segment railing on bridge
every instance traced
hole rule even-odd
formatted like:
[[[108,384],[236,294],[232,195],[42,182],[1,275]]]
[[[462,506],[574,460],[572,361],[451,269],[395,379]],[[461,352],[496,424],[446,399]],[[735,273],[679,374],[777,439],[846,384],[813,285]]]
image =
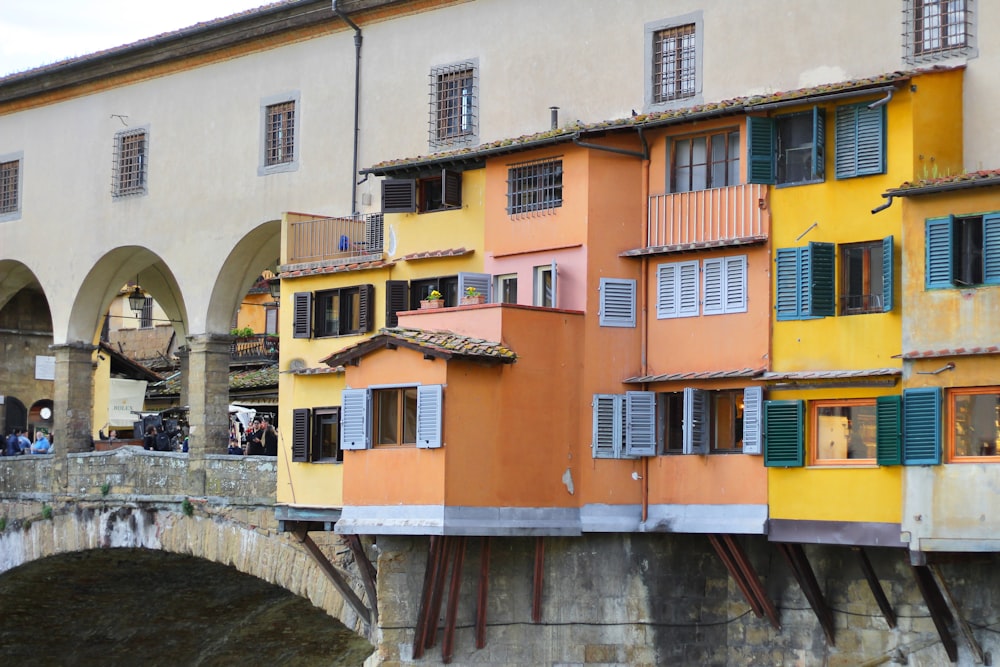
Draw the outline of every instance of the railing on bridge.
[[[768,235],[769,217],[767,202],[767,185],[753,184],[744,184],[735,186],[672,194],[652,195],[649,199],[649,227],[647,247],[679,246],[693,244],[717,244],[763,238]]]
[[[293,220],[289,223],[288,238],[288,263],[293,264],[313,262],[350,263],[381,258],[383,249],[383,217],[381,213],[334,217]]]
[[[279,352],[279,338],[272,334],[256,334],[250,337],[241,337],[234,340],[231,345],[231,361],[238,362],[277,361]]]

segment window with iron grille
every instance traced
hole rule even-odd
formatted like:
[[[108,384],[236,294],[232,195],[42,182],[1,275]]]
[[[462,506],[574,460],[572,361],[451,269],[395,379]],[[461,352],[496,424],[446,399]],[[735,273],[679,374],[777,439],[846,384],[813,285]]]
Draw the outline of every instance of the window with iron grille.
[[[432,68],[430,75],[430,108],[429,123],[431,147],[451,145],[458,143],[472,143],[478,131],[478,80],[476,62],[466,61],[456,64]]]
[[[908,63],[913,64],[957,56],[972,56],[976,54],[975,31],[975,0],[904,0],[904,29],[906,49],[905,58]]]
[[[20,159],[6,160],[0,159],[0,216],[17,213],[20,209]]]
[[[153,301],[152,297],[146,296],[143,303],[140,318],[140,328],[153,328]]]
[[[690,24],[657,31],[653,38],[653,103],[660,103],[694,96],[696,76],[695,24]]]
[[[120,132],[116,134],[114,147],[113,172],[113,197],[121,197],[145,194],[147,185],[148,141],[148,132],[144,129],[135,129]]]
[[[508,169],[507,211],[511,215],[527,214],[562,207],[562,179],[563,173],[561,160],[539,160],[511,165]]]
[[[294,101],[283,102],[283,103],[268,105],[266,109],[267,125],[265,140],[265,165],[272,165],[288,163],[294,161],[295,113],[295,105]]]

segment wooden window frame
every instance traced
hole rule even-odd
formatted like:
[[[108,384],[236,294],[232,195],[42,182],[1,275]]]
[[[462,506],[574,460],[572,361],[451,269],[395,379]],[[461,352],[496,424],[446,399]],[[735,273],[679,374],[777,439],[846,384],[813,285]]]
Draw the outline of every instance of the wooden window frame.
[[[738,127],[728,127],[704,133],[672,137],[670,143],[670,171],[669,192],[674,193],[685,193],[734,186],[740,184],[740,169],[741,147],[740,131]],[[722,160],[713,160],[712,141],[717,137],[723,137],[724,156]],[[703,138],[705,142],[704,162],[695,163],[695,142]],[[714,172],[717,165],[722,165],[724,175],[721,183],[715,182]],[[703,177],[704,187],[694,187],[696,180],[695,176],[700,173]],[[686,184],[679,177],[682,169],[687,169]],[[686,163],[679,164],[684,147],[687,153]],[[732,144],[735,143],[735,155],[732,154]]]
[[[373,448],[392,448],[417,447],[418,403],[418,385],[405,386],[377,388],[371,389],[372,399],[371,403],[372,415],[371,421],[372,435],[371,442]],[[379,441],[387,434],[382,433],[381,426],[381,413],[384,408],[384,400],[390,395],[395,396],[396,404],[394,408],[396,420],[392,442],[383,442]],[[406,407],[409,392],[412,392],[412,442],[407,442],[405,438],[408,424]]]
[[[264,154],[264,165],[268,167],[295,162],[296,106],[295,100],[287,100],[265,106],[265,120],[266,124]]]
[[[904,7],[905,58],[908,64],[916,64],[936,61],[955,56],[965,56],[970,57],[976,54],[976,10],[968,0],[905,0]]]
[[[877,402],[875,397],[869,398],[845,399],[826,399],[809,401],[809,440],[810,444],[808,461],[810,466],[870,466],[876,465],[877,457]],[[872,456],[866,457],[852,458],[848,456],[844,458],[820,458],[819,427],[819,411],[824,408],[852,408],[855,407],[871,407],[871,438]],[[852,423],[851,428],[856,428]],[[851,446],[848,441],[847,447]]]
[[[17,214],[20,210],[21,203],[20,198],[20,182],[21,176],[20,159],[5,159],[0,156],[0,220],[9,215]]]
[[[432,147],[459,145],[473,142],[478,134],[479,95],[478,64],[474,59],[449,65],[433,67],[429,75],[430,89],[429,141]]]
[[[682,25],[667,27],[654,32],[652,38],[652,102],[656,105],[693,97],[697,94],[698,67],[697,29],[695,23],[687,23]]]
[[[840,260],[840,315],[866,314],[883,312],[885,285],[881,285],[877,293],[872,291],[872,282],[875,277],[879,283],[883,283],[883,272],[881,268],[876,272],[872,270],[872,259],[873,255],[882,261],[884,244],[882,240],[845,244],[841,244],[838,249]],[[855,285],[852,279],[852,263],[848,255],[860,251],[861,270],[860,285]]]
[[[374,289],[372,285],[357,285],[353,286],[317,291],[314,297],[314,305],[312,309],[312,333],[314,338],[327,338],[362,334],[372,330],[372,310],[374,303]],[[327,331],[324,315],[326,311],[325,304],[328,300],[337,302],[338,306],[337,331]],[[356,319],[358,326],[352,326]],[[345,310],[349,317],[345,318]]]
[[[962,397],[990,395],[996,396],[1000,403],[1000,386],[983,386],[981,387],[970,387],[952,388],[947,390],[947,403],[946,431],[948,459],[949,463],[1000,463],[1000,451],[998,451],[997,440],[1000,433],[995,434],[992,454],[962,455],[958,454],[957,450],[958,407],[955,399]]]
[[[340,444],[340,416],[341,408],[337,406],[312,408],[312,415],[310,427],[309,461],[315,463],[342,463],[344,454]],[[337,441],[333,443],[333,451],[332,456],[326,456],[323,450],[323,443],[320,436],[325,423],[331,423],[335,421],[336,426],[333,432]]]
[[[497,303],[517,303],[517,290],[518,274],[512,273],[510,274],[503,274],[495,276],[494,281],[494,292]]]

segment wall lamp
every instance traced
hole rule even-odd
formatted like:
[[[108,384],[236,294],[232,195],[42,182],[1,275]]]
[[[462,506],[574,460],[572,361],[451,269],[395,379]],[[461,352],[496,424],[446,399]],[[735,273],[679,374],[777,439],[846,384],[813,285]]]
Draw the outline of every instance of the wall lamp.
[[[129,295],[128,297],[129,307],[134,313],[139,314],[143,311],[146,301],[146,297],[137,284]]]
[[[276,301],[280,301],[280,278],[276,276],[268,281],[268,286],[269,292],[272,298]]]

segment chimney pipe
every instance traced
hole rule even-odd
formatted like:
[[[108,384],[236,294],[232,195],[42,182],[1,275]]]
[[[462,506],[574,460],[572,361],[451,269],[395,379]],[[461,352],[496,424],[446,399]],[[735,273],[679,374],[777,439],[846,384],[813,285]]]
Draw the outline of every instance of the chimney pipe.
[[[558,116],[559,106],[551,106],[550,108],[551,128],[552,130],[558,129]]]

